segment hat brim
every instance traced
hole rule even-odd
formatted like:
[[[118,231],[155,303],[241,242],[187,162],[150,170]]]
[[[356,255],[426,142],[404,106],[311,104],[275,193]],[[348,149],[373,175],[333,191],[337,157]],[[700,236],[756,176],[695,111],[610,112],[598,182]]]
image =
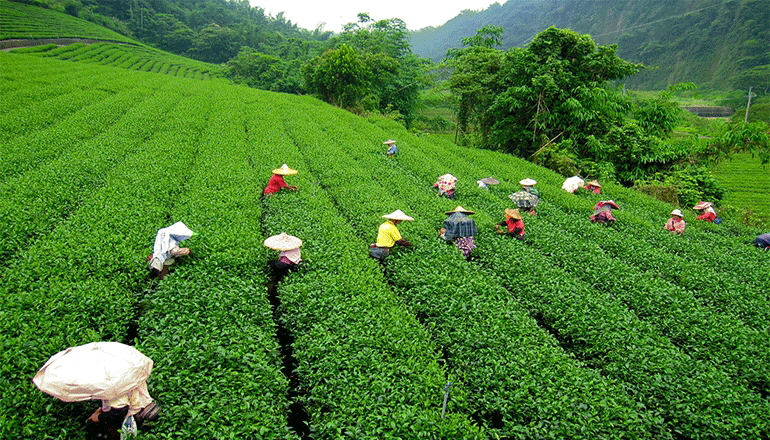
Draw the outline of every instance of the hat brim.
[[[265,239],[264,244],[268,248],[276,250],[285,251],[299,248],[303,244],[302,240],[297,237],[283,233],[278,235],[272,236]]]
[[[529,178],[527,178],[520,181],[519,182],[520,185],[527,186],[532,186],[537,184],[537,181],[533,179]]]
[[[273,174],[282,175],[293,175],[298,173],[298,171],[290,168],[286,169],[280,168],[276,169],[273,169],[272,172]]]
[[[449,211],[445,212],[446,215],[450,215],[454,213],[459,212],[471,215],[476,213],[474,211],[466,210],[460,206],[458,206],[458,207],[451,211]],[[463,209],[458,209],[458,208],[462,208]]]
[[[481,181],[482,182],[489,185],[495,185],[499,184],[499,181],[496,179],[490,177],[488,178],[484,178],[480,179]]]
[[[519,211],[514,209],[506,209],[505,211],[505,215],[510,218],[520,220],[522,219],[521,215]]]
[[[712,206],[712,203],[710,202],[700,202],[694,206],[693,209],[697,210],[706,209]]]
[[[414,219],[399,210],[392,213],[388,214],[382,216],[382,218],[393,220],[413,221]]]

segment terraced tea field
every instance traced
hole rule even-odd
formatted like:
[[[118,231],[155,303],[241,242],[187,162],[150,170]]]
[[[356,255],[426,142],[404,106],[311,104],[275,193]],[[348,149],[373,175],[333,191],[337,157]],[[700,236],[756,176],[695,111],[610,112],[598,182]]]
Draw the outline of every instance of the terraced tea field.
[[[0,335],[0,438],[81,438],[96,402],[64,403],[38,391],[30,379],[50,356],[68,347],[103,340],[132,344],[156,362],[148,388],[162,408],[161,417],[139,438],[318,438],[488,439],[519,438],[760,439],[770,437],[770,340],[766,321],[770,310],[769,255],[748,244],[761,231],[728,222],[718,225],[696,222],[694,211],[686,211],[687,230],[679,237],[661,229],[673,207],[608,182],[602,195],[566,193],[560,189],[564,177],[520,159],[497,153],[458,147],[442,138],[411,133],[390,120],[361,118],[308,97],[271,93],[233,85],[86,62],[28,53],[0,53]],[[146,265],[156,230],[181,220],[199,234],[186,242],[194,253],[179,261],[162,282],[149,277]],[[537,216],[526,218],[526,241],[499,236],[493,230],[524,177],[536,178],[542,197]],[[478,247],[470,260],[436,236],[447,212],[458,204],[475,211]],[[416,219],[398,226],[413,248],[395,248],[383,266],[367,256],[383,215],[398,208]],[[266,262],[277,255],[261,245],[266,237],[282,232],[301,237],[304,266],[280,280],[271,275]],[[271,170],[285,163],[300,171],[286,180],[300,189],[262,197]],[[607,197],[619,202],[618,223],[606,228],[588,221],[594,202]],[[444,172],[460,178],[455,201],[437,197],[431,184]],[[386,158],[383,140],[398,139],[399,154]],[[491,175],[501,184],[484,191],[473,182]]]

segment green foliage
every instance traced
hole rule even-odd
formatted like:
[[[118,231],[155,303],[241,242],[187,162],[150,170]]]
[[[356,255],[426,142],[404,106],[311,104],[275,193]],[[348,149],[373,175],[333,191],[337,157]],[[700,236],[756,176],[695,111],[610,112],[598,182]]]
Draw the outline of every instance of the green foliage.
[[[712,144],[717,159],[721,159],[735,153],[742,152],[749,152],[758,156],[762,165],[770,163],[770,126],[762,122],[753,122],[747,123],[740,121],[728,125],[722,134]]]
[[[359,112],[371,111],[400,114],[408,128],[414,120],[420,87],[425,84],[424,61],[417,58],[410,51],[405,23],[399,19],[373,21],[368,15],[361,13],[357,23],[349,23],[342,34],[331,39],[329,43],[333,48],[303,65],[303,72],[307,90],[320,96],[324,101],[340,107]]]
[[[634,185],[639,187],[652,186],[658,186],[662,187],[675,188],[676,200],[673,204],[684,206],[693,206],[700,201],[705,200],[715,202],[721,200],[727,191],[706,167],[689,165],[687,166],[677,166],[665,173],[657,173],[636,181]]]
[[[326,51],[320,56],[315,58],[303,66],[305,85],[308,90],[319,95],[322,100],[336,106],[347,109],[354,109],[362,104],[363,99],[368,93],[369,79],[374,74],[365,62],[363,56],[350,46],[343,44],[339,48]]]
[[[288,83],[289,73],[280,57],[257,52],[248,47],[242,47],[237,56],[229,60],[225,68],[225,76],[231,79],[236,83],[243,84],[256,88],[281,92],[297,93],[301,85]]]
[[[642,2],[631,0],[615,0],[609,8],[606,2],[587,2],[579,0],[533,0],[524,2],[502,2],[493,4],[481,12],[467,10],[440,26],[421,29],[413,33],[411,37],[414,52],[435,61],[442,60],[449,49],[462,46],[462,38],[471,35],[482,26],[498,26],[506,29],[501,48],[524,47],[537,33],[552,25],[592,35],[599,44],[618,44],[618,53],[622,58],[654,67],[624,81],[629,87],[645,89],[664,89],[670,84],[687,81],[726,89],[745,72],[770,63],[767,47],[770,40],[770,11],[765,0],[731,0],[719,1],[707,0]]]
[[[213,81],[205,82],[58,60],[57,55],[88,58],[87,48],[101,54],[102,46],[76,46],[47,57],[1,52],[0,161],[0,313],[1,348],[0,438],[82,438],[83,421],[96,405],[62,403],[35,390],[29,379],[53,352],[97,339],[133,342],[156,361],[148,387],[163,408],[159,421],[141,435],[150,438],[297,438],[286,423],[292,405],[307,413],[309,436],[320,438],[767,438],[770,431],[767,319],[770,309],[767,255],[746,244],[760,231],[727,218],[721,226],[695,221],[693,211],[684,208],[689,226],[681,237],[660,230],[672,207],[605,180],[602,195],[561,191],[562,176],[524,160],[488,150],[462,148],[435,136],[415,136],[388,118],[363,119],[308,97],[270,93]],[[657,144],[638,124],[625,124],[606,138],[590,135],[582,146],[597,155],[620,154],[639,163],[681,157],[689,142]],[[194,253],[174,265],[170,276],[158,283],[147,279],[145,259],[157,228],[179,218],[201,234],[189,241]],[[495,235],[492,226],[511,205],[507,196],[524,176],[537,179],[542,198],[537,216],[527,216],[526,242]],[[261,244],[267,235],[284,231],[301,236],[305,266],[275,284],[279,307],[269,304],[265,260],[276,255]],[[435,236],[447,212],[459,203],[476,212],[478,246],[470,261]],[[414,247],[394,249],[383,267],[366,256],[382,214],[401,208],[416,219],[399,227]],[[270,170],[285,161],[301,172],[292,178],[301,190],[259,198]],[[621,204],[616,225],[601,228],[587,220],[595,202],[608,197]],[[460,178],[455,201],[437,197],[430,184],[446,171]],[[576,139],[558,138],[541,151],[569,166]],[[399,154],[385,158],[381,141],[399,139]],[[471,183],[490,174],[501,182],[485,191]],[[442,387],[452,381],[446,417],[441,419]],[[694,184],[708,184],[700,169],[681,177]],[[291,332],[291,345],[278,346],[284,332]],[[104,54],[105,64],[113,64],[121,53]],[[282,350],[294,352],[282,371]],[[610,162],[593,162],[599,174]]]
[[[24,38],[84,38],[131,43],[137,43],[134,39],[90,22],[72,17],[61,12],[27,4],[4,0],[0,2],[0,40]]]

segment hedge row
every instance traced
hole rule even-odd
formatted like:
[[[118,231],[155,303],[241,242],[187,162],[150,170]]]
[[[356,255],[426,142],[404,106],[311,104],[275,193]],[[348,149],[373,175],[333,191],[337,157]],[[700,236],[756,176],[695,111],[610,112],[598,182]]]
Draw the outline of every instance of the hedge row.
[[[183,109],[168,116],[163,123],[166,129],[121,163],[102,188],[52,232],[38,238],[36,243],[7,264],[0,283],[0,319],[3,369],[0,380],[4,385],[0,405],[0,437],[69,438],[81,435],[87,417],[93,409],[94,403],[74,405],[62,402],[38,391],[29,380],[50,356],[68,347],[101,340],[127,342],[129,325],[134,318],[137,296],[148,284],[143,251],[152,241],[158,225],[167,223],[168,209],[177,193],[176,175],[159,165],[158,157],[173,158],[176,166],[187,168],[194,160],[193,148],[188,148],[196,139],[190,123],[209,110],[201,99],[188,102]]]
[[[401,227],[406,238],[417,244],[413,250],[396,249],[389,258],[387,274],[391,282],[438,342],[449,370],[461,380],[458,388],[468,390],[468,415],[491,430],[494,436],[543,437],[547,438],[613,436],[621,425],[628,426],[626,434],[634,436],[666,435],[654,414],[640,411],[619,385],[603,378],[574,361],[558,347],[550,336],[539,328],[508,292],[495,284],[495,278],[462,260],[456,250],[436,240],[436,230],[453,202],[437,198],[428,188],[432,182],[415,185],[408,175],[394,168],[381,152],[363,145],[382,145],[366,134],[365,124],[352,130],[338,128],[341,114],[330,110],[317,112],[312,124],[287,118],[287,127],[320,181],[365,243],[373,241],[382,214],[400,207],[418,219]],[[366,247],[357,250],[360,259],[366,257]],[[335,167],[326,166],[330,157],[334,157]]]
[[[172,267],[172,273],[143,296],[144,311],[138,322],[139,336],[136,347],[156,361],[149,389],[163,409],[161,416],[144,438],[294,438],[288,427],[288,381],[281,371],[280,347],[276,338],[277,329],[267,294],[267,277],[262,268],[267,254],[262,244],[261,224],[262,210],[258,200],[262,187],[254,178],[254,170],[247,164],[251,159],[260,170],[270,165],[244,147],[249,142],[243,127],[253,123],[249,105],[239,99],[240,93],[230,88],[206,88],[198,86],[192,89],[205,102],[207,118],[195,118],[192,130],[202,133],[193,143],[176,147],[189,149],[196,159],[190,167],[178,166],[169,156],[166,171],[176,178],[175,185],[182,190],[169,210],[170,221],[182,221],[199,234],[185,243],[193,252]]]

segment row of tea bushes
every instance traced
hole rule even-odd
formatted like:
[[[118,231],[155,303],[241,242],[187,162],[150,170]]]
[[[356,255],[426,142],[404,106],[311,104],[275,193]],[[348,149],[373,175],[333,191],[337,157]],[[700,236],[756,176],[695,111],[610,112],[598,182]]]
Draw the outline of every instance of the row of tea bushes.
[[[34,244],[7,264],[0,283],[0,331],[5,337],[0,341],[3,358],[2,382],[4,386],[0,404],[0,438],[47,438],[54,437],[71,438],[82,432],[87,417],[94,408],[94,403],[74,405],[62,402],[37,390],[30,380],[50,356],[69,347],[95,341],[127,341],[130,322],[134,319],[137,295],[147,287],[145,252],[159,225],[166,223],[169,208],[178,190],[176,175],[157,162],[159,157],[172,158],[176,166],[187,168],[194,162],[194,150],[190,147],[197,137],[191,121],[200,120],[210,109],[202,98],[188,101],[185,107],[164,119],[165,131],[158,133],[140,149],[126,157],[108,178],[105,184],[53,231],[39,237]]]
[[[182,245],[191,247],[192,255],[181,259],[172,269],[172,273],[142,297],[144,311],[138,322],[139,335],[136,347],[156,361],[149,389],[162,407],[161,416],[149,432],[141,434],[142,438],[240,438],[285,439],[294,437],[287,424],[289,401],[287,397],[288,380],[281,372],[280,348],[265,285],[267,281],[262,265],[266,256],[261,229],[262,208],[258,200],[261,187],[248,163],[253,158],[243,126],[254,122],[249,104],[241,100],[237,90],[222,87],[209,90],[197,85],[212,112],[195,128],[202,133],[192,144],[181,146],[191,150],[195,160],[191,167],[178,166],[171,160],[167,171],[175,177],[182,190],[168,211],[174,221],[183,221],[198,234]],[[270,164],[258,157],[255,166],[266,169]]]
[[[447,377],[437,361],[438,355],[430,336],[389,287],[376,262],[366,256],[368,242],[359,238],[340,212],[320,181],[321,177],[295,144],[298,137],[304,138],[311,133],[289,131],[294,126],[282,111],[279,117],[272,111],[270,118],[275,128],[258,141],[267,145],[262,154],[277,164],[285,162],[301,172],[286,179],[300,187],[298,192],[287,191],[265,198],[264,228],[267,236],[285,232],[302,238],[304,266],[298,272],[287,275],[276,287],[280,301],[279,318],[294,337],[293,351],[297,367],[292,371],[297,395],[296,400],[307,414],[309,435],[314,438],[338,438],[344,436],[363,438],[485,438],[464,415],[465,390],[460,389],[449,403],[445,417],[441,419],[443,387],[455,378]],[[263,185],[270,175],[263,170]]]
[[[490,239],[480,253],[491,269],[505,267],[505,262],[515,262],[511,270],[494,272],[506,278],[510,289],[520,288],[518,295],[528,299],[535,314],[560,337],[564,346],[596,368],[608,369],[624,366],[616,377],[625,381],[645,382],[651,373],[659,377],[677,364],[677,369],[686,369],[689,376],[698,375],[709,380],[680,384],[681,390],[668,392],[651,386],[647,391],[652,395],[664,393],[658,400],[659,408],[668,420],[678,420],[677,424],[668,428],[673,432],[686,429],[693,433],[706,432],[718,437],[741,425],[747,435],[767,431],[762,421],[767,411],[766,403],[743,387],[730,382],[722,371],[715,369],[707,363],[694,363],[670,345],[666,348],[662,336],[654,346],[641,343],[660,334],[647,324],[638,321],[616,300],[608,303],[608,295],[622,295],[627,284],[612,283],[612,275],[623,276],[606,272],[613,266],[622,269],[622,263],[609,260],[588,263],[587,258],[598,253],[596,246],[564,231],[574,218],[565,217],[549,203],[543,203],[538,217],[525,219],[529,224],[529,247],[515,241],[504,248],[499,246],[500,240]],[[672,303],[669,316],[687,317],[686,321],[667,331],[679,330],[678,338],[688,337],[691,344],[698,344],[698,349],[710,352],[693,354],[719,364],[727,364],[727,371],[739,371],[744,380],[764,381],[761,352],[763,344],[759,336],[728,316],[711,316],[690,298],[691,315],[681,315]],[[502,193],[477,191],[468,196],[469,205],[486,212],[500,212],[511,204]],[[626,366],[624,358],[612,359],[619,364],[612,366],[593,361],[597,357],[608,357],[602,350],[612,353],[627,350],[626,359],[654,358],[659,343],[663,352],[657,361],[648,361],[657,368],[642,375],[644,369],[635,367],[635,361]],[[723,414],[714,420],[710,417],[688,419],[688,412],[681,413],[677,400],[685,407],[696,405],[714,405],[712,410]],[[730,354],[728,338],[720,345],[717,333],[725,330],[725,324],[734,332],[728,334],[751,345],[736,353]],[[745,409],[737,412],[730,406],[707,398],[714,389],[721,389],[724,396],[732,395]],[[595,293],[581,281],[570,276],[558,267],[568,267],[576,273],[585,272],[595,276],[587,286],[597,286]],[[650,285],[643,289],[639,285],[635,299],[640,307],[659,286]],[[608,320],[626,332],[616,331],[615,343],[608,330],[598,334],[588,330],[592,328],[605,329]],[[455,163],[453,170],[481,175],[491,170],[465,170],[476,165]],[[566,306],[581,308],[571,320],[563,321]],[[410,173],[417,171],[412,166],[419,161],[414,156],[407,161],[400,161]],[[616,341],[636,340],[634,349]],[[729,424],[721,420],[740,416]],[[568,332],[553,322],[563,322]],[[675,381],[676,374],[663,380]],[[698,336],[706,339],[705,343],[697,341]],[[666,309],[656,312],[666,316]],[[687,307],[689,303],[684,302],[678,307]],[[756,356],[753,361],[743,356]],[[640,331],[638,340],[632,336]],[[570,333],[580,329],[585,333]]]
[[[316,114],[315,123],[288,120],[287,127],[321,185],[331,196],[364,244],[373,240],[382,214],[401,208],[418,219],[401,225],[402,233],[416,244],[414,249],[396,249],[388,258],[386,274],[403,301],[410,307],[439,344],[447,369],[460,380],[458,389],[469,393],[466,406],[470,417],[490,430],[491,435],[554,438],[572,437],[593,438],[617,432],[619,426],[627,422],[627,434],[636,436],[665,435],[658,419],[650,412],[640,411],[620,386],[586,369],[561,350],[547,333],[543,332],[521,307],[490,275],[461,259],[456,250],[436,240],[436,230],[453,202],[437,198],[407,173],[389,166],[382,156],[357,147],[367,140],[366,124],[353,130],[338,129],[335,119],[347,117],[329,111]],[[366,260],[366,247],[355,252]],[[326,165],[331,156],[337,166]]]
[[[135,102],[134,106],[108,108],[101,108],[124,116],[103,131],[79,143],[71,141],[70,148],[66,147],[68,136],[58,137],[52,133],[51,138],[61,139],[51,146],[54,151],[48,153],[49,158],[43,159],[42,150],[31,145],[26,147],[29,171],[7,180],[0,185],[0,260],[7,260],[16,253],[26,249],[37,236],[48,232],[59,222],[67,218],[79,205],[107,182],[125,158],[155,136],[155,133],[166,128],[165,120],[157,118],[158,112],[170,111],[177,105],[186,106],[189,102],[178,102],[179,96],[172,93],[161,94],[166,99],[145,99],[153,90],[140,87],[115,104]],[[34,157],[36,152],[41,163],[33,163],[29,157]],[[53,152],[61,149],[58,155]]]

